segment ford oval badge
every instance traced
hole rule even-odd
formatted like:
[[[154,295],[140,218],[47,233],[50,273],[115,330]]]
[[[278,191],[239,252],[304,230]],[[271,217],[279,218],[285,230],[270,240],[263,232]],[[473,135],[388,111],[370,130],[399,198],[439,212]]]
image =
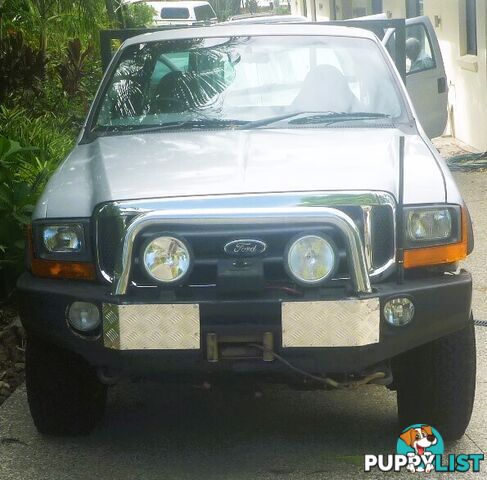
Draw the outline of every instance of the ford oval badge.
[[[256,256],[264,252],[267,248],[267,244],[259,240],[251,239],[238,239],[240,240],[235,240],[228,243],[224,246],[224,250],[226,254],[233,256],[237,256],[246,257]]]

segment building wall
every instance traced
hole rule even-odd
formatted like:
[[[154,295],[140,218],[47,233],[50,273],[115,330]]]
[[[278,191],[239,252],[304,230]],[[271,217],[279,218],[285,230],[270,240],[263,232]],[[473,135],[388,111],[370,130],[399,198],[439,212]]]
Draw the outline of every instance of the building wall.
[[[449,83],[450,120],[447,131],[461,141],[481,151],[487,151],[487,0],[477,0],[477,39],[478,51],[476,56],[465,55],[465,13],[462,7],[465,0],[423,0],[424,15],[429,16],[435,27],[442,52]],[[344,0],[292,0],[292,13],[300,15],[306,15],[311,20],[315,19],[325,21],[334,18],[333,4],[336,3],[343,8]],[[404,18],[406,14],[406,0],[383,0],[383,11],[390,13],[393,18]],[[367,6],[369,2],[357,0],[357,5]],[[306,12],[302,5],[307,2]],[[316,18],[312,16],[316,11]]]
[[[476,56],[465,55],[465,13],[461,7],[462,0],[424,0],[424,13],[429,16],[435,26],[445,64],[450,90],[449,99],[451,112],[450,119],[449,132],[463,142],[483,151],[487,151],[487,0],[477,0],[477,41],[478,51]]]
[[[390,0],[383,0],[383,11],[391,14],[389,15],[393,18],[406,18],[406,1]]]
[[[316,12],[317,20],[320,21],[328,21],[334,18],[332,10],[332,6],[330,1],[328,0],[316,0],[317,8],[316,7]]]

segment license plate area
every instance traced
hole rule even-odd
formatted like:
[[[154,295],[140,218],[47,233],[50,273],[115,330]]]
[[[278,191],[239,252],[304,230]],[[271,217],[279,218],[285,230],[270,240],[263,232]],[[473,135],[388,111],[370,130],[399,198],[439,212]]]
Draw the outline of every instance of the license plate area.
[[[105,347],[118,350],[196,350],[200,348],[200,313],[198,304],[160,304],[126,305],[103,304],[103,334]]]
[[[295,302],[283,302],[281,311],[282,325],[282,348],[317,347],[356,347],[379,343],[380,334],[380,302],[378,298],[370,298],[365,300],[352,299],[333,301]]]
[[[371,298],[363,300],[353,299],[333,301],[295,302],[282,302],[281,307],[281,320],[282,348],[325,347],[357,347],[379,343],[380,337],[380,303],[378,298]],[[201,348],[201,333],[200,306],[196,304],[143,304],[127,305],[103,304],[103,335],[105,347],[118,350],[197,350]],[[209,362],[227,359],[261,358],[265,361],[272,361],[273,357],[266,355],[250,344],[258,344],[265,347],[267,352],[277,347],[276,343],[281,343],[275,335],[260,324],[259,328],[248,328],[226,331],[204,329],[204,348]]]

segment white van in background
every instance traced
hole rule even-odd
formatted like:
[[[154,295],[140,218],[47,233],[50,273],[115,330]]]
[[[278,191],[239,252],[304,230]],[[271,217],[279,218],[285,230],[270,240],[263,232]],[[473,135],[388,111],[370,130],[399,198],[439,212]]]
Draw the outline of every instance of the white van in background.
[[[154,8],[154,18],[153,22],[155,26],[170,25],[179,25],[212,24],[218,21],[217,16],[211,5],[206,1],[171,1],[173,2],[159,1],[125,0],[126,4],[142,3]]]

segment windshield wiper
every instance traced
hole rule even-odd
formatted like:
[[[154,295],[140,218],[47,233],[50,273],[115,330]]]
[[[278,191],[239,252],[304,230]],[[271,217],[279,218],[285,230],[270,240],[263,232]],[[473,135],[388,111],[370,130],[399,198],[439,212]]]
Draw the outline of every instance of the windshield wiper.
[[[302,111],[304,112],[296,112],[283,114],[264,118],[257,120],[245,122],[244,124],[239,127],[239,129],[249,129],[256,128],[267,125],[298,116],[308,114],[313,112]]]
[[[250,129],[265,126],[295,117],[301,117],[287,122],[290,124],[304,124],[325,123],[329,124],[341,121],[374,119],[381,118],[390,118],[390,115],[379,113],[357,112],[352,113],[328,111],[324,112],[310,111],[303,111],[290,113],[269,117],[253,121],[247,122],[239,126],[238,129]]]
[[[344,121],[390,118],[390,115],[382,113],[354,112],[355,113],[335,112],[331,111],[327,112],[310,112],[304,111],[278,115],[253,121],[248,121],[233,119],[201,118],[163,123],[164,124],[147,126],[141,125],[126,125],[98,126],[91,132],[96,135],[101,134],[109,135],[113,134],[140,133],[146,133],[157,132],[167,130],[190,129],[221,128],[242,130],[257,128],[279,122],[284,120],[291,119],[288,123],[294,125],[321,124],[328,125]]]
[[[330,125],[336,123],[347,121],[375,119],[384,119],[382,118],[391,119],[390,115],[382,113],[358,112],[351,113],[320,114],[310,115],[292,120],[288,123],[297,125],[316,124],[321,124]]]
[[[180,121],[169,122],[158,125],[153,125],[149,126],[139,125],[101,126],[96,127],[93,131],[93,133],[119,134],[134,133],[149,133],[167,130],[188,129],[222,128],[231,128],[247,122],[241,120],[213,119],[201,118],[203,119],[195,119]]]

